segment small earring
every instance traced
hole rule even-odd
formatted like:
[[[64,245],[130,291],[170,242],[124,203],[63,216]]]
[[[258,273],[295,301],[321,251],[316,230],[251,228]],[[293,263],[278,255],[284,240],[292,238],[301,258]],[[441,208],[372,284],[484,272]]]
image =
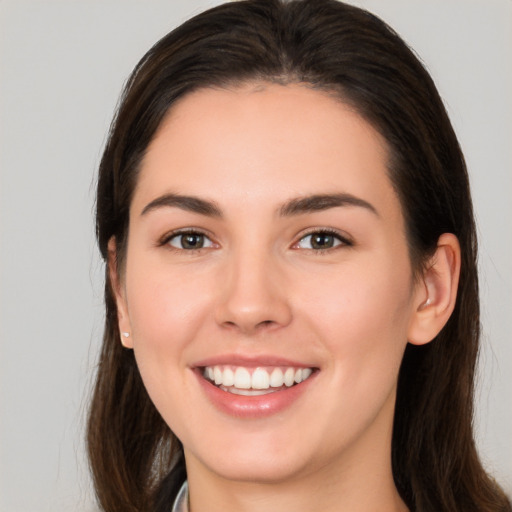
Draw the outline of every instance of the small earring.
[[[428,297],[426,301],[423,303],[422,308],[422,309],[428,307],[432,302],[430,297]]]
[[[128,342],[126,340],[126,342],[124,341],[130,337],[130,333],[128,332],[121,332],[121,343],[124,348],[132,348],[127,345]]]

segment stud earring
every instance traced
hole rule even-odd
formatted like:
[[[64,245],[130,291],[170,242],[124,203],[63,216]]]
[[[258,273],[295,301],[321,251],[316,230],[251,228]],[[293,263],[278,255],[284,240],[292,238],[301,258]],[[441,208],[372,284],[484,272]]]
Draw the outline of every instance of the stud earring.
[[[121,332],[121,343],[123,347],[128,348],[132,348],[127,345],[128,342],[124,340],[126,340],[130,337],[130,333],[128,332]]]

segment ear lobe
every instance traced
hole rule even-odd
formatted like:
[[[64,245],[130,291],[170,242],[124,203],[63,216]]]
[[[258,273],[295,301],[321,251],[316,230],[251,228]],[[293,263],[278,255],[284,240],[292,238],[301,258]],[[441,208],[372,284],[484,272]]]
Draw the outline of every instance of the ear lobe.
[[[119,273],[117,257],[116,241],[113,236],[108,243],[108,274],[111,288],[113,292],[116,303],[117,309],[118,326],[121,344],[126,348],[132,349],[133,345],[131,335],[131,329],[125,295],[120,278]]]
[[[460,270],[460,247],[457,237],[450,233],[445,233],[439,238],[436,251],[432,257],[415,292],[415,307],[409,328],[408,337],[409,342],[416,345],[423,345],[433,340],[442,329],[451,315],[455,306]]]

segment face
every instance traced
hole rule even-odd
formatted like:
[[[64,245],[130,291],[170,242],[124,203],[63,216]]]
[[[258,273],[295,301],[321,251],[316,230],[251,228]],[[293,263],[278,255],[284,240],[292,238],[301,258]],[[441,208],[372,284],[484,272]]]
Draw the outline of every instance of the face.
[[[127,331],[145,386],[162,416],[184,445],[188,469],[236,480],[279,481],[320,472],[336,474],[350,466],[388,457],[397,377],[414,312],[414,286],[400,204],[387,175],[387,147],[380,135],[352,109],[325,94],[302,86],[254,85],[228,90],[203,90],[190,94],[174,106],[154,138],[143,161],[131,208],[126,261],[120,280],[118,302],[121,331]]]

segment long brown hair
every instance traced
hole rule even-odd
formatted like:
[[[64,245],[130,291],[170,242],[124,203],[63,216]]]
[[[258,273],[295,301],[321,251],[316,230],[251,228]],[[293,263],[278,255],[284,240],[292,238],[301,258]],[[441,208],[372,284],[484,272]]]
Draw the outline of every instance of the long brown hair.
[[[300,83],[332,92],[343,102],[350,104],[385,137],[390,150],[389,175],[401,202],[413,267],[417,273],[435,248],[440,235],[448,231],[458,237],[462,251],[462,265],[457,304],[449,322],[435,340],[424,346],[407,346],[399,377],[392,446],[393,472],[397,488],[409,509],[424,512],[511,512],[511,504],[498,486],[484,471],[477,455],[472,430],[474,377],[479,341],[479,313],[475,227],[467,173],[460,147],[432,79],[410,49],[391,28],[370,13],[334,0],[250,0],[224,4],[198,15],[164,37],[140,61],[126,85],[100,164],[97,197],[97,237],[103,258],[107,260],[109,238],[116,237],[118,263],[122,264],[128,234],[129,208],[141,160],[163,118],[177,99],[201,87],[237,85],[249,81]],[[88,450],[98,500],[104,511],[168,511],[177,490],[186,477],[182,447],[154,407],[145,390],[132,352],[121,347],[116,308],[107,272],[105,287],[106,316],[104,337],[88,424]]]

